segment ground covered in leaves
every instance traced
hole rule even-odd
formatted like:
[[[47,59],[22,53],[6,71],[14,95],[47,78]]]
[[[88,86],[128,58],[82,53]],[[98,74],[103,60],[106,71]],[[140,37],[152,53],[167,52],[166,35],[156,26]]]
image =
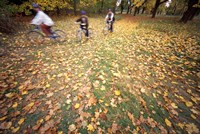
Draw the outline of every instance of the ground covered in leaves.
[[[76,17],[65,17],[56,21],[57,28],[64,30],[67,34],[67,41],[63,43],[48,40],[41,44],[33,44],[26,40],[24,35],[27,31],[18,32],[15,36],[3,36],[2,41],[7,44],[7,53],[0,58],[0,133],[56,133],[60,134],[65,133],[170,133],[199,133],[200,125],[200,90],[199,75],[200,69],[199,63],[200,59],[199,51],[200,43],[200,24],[198,20],[185,24],[181,24],[176,21],[179,19],[163,18],[158,18],[154,20],[147,17],[137,17],[125,16],[117,16],[114,26],[114,33],[106,35],[101,34],[104,26],[104,17],[89,17],[90,27],[93,27],[93,38],[87,41],[77,42],[75,34],[78,26],[74,24]]]

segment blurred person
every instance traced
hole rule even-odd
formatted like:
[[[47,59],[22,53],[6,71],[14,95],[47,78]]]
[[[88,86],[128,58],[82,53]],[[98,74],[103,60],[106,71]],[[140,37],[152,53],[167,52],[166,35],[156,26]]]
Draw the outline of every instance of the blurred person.
[[[86,31],[85,34],[86,37],[89,38],[89,33],[88,28],[89,24],[88,21],[88,17],[86,16],[86,12],[85,11],[81,11],[81,17],[75,21],[77,22],[75,23],[80,23],[80,27],[81,29]]]
[[[111,25],[110,30],[109,28],[110,32],[113,32],[113,24],[115,20],[114,14],[110,8],[107,14],[105,19],[106,23]]]
[[[54,23],[50,17],[41,10],[39,5],[37,4],[33,4],[32,7],[33,5],[33,9],[36,13],[36,15],[31,22],[31,24],[35,25],[40,26],[41,29],[45,35],[49,37],[50,36],[52,36],[51,28],[54,24]]]

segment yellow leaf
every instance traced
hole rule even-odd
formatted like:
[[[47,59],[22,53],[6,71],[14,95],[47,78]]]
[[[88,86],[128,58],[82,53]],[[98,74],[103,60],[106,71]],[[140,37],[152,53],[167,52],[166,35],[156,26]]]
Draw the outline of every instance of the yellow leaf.
[[[167,119],[165,119],[165,122],[167,126],[171,127],[171,122]]]
[[[157,98],[155,93],[153,93],[153,97],[156,98]]]
[[[178,123],[178,126],[183,129],[185,125],[181,123]]]
[[[48,84],[47,83],[46,88],[49,88],[50,86],[50,84]]]
[[[63,134],[63,131],[58,131],[58,134]]]
[[[10,128],[12,129],[12,133],[16,133],[20,128],[21,127],[13,128],[15,127]]]
[[[99,101],[100,103],[104,102],[104,101],[100,99]]]
[[[17,88],[20,90],[24,90],[26,88],[22,85]]]
[[[194,119],[196,119],[196,116],[192,114],[191,113],[191,117]]]
[[[8,116],[3,116],[5,117],[1,117],[0,120],[1,121],[5,120],[7,117]]]
[[[119,96],[121,94],[119,90],[116,90],[114,91],[116,96]]]
[[[80,106],[79,102],[78,104],[77,102],[74,107],[76,108],[74,109],[78,109]]]
[[[109,106],[109,104],[105,103],[105,106]]]
[[[185,102],[186,106],[189,107],[193,106],[193,103],[191,102]]]
[[[5,96],[9,98],[13,97],[14,95],[14,93],[7,93]]]
[[[12,107],[13,108],[15,108],[19,105],[17,104],[19,103],[15,102]]]
[[[23,91],[22,94],[23,95],[25,95],[29,93],[27,91]]]
[[[44,120],[45,119],[41,119],[37,121],[37,124],[39,124],[43,122]]]
[[[25,118],[21,118],[18,122],[19,126],[20,125],[24,122]]]
[[[90,124],[87,126],[87,130],[90,131],[94,131],[94,127]]]
[[[171,106],[174,108],[178,108],[178,107],[175,103],[171,103]]]
[[[30,103],[23,108],[25,110],[30,110],[34,104],[34,102],[32,102]]]

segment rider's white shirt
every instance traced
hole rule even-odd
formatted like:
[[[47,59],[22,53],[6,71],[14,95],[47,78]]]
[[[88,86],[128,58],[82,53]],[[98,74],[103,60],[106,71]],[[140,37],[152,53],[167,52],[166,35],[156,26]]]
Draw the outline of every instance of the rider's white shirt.
[[[114,13],[112,13],[110,18],[112,22],[114,15]],[[109,17],[109,14],[107,14],[105,20],[107,21]]]
[[[51,18],[42,11],[38,11],[36,15],[32,21],[31,24],[38,25],[42,24],[42,23],[48,26],[50,26],[54,25],[54,23]]]

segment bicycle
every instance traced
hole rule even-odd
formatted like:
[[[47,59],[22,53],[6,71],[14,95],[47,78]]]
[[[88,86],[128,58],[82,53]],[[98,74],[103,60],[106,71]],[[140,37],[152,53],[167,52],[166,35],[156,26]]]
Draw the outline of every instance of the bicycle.
[[[110,28],[111,30],[111,26],[112,22],[110,20],[108,24],[107,22],[106,25],[104,29],[103,30],[103,34],[106,35],[110,32],[111,32]]]
[[[43,43],[46,36],[43,34],[39,26],[35,26],[34,29],[33,29],[26,33],[26,37],[30,42],[35,43]],[[59,42],[64,42],[66,38],[66,35],[64,31],[58,29],[56,30],[51,30],[52,36],[46,37],[52,39]]]
[[[82,40],[86,33],[86,30],[81,28],[80,27],[77,31],[77,34],[76,34],[78,41],[82,41]],[[93,33],[92,30],[92,28],[88,28],[89,39],[90,38],[91,38]],[[81,24],[79,23],[74,23],[77,24]]]

